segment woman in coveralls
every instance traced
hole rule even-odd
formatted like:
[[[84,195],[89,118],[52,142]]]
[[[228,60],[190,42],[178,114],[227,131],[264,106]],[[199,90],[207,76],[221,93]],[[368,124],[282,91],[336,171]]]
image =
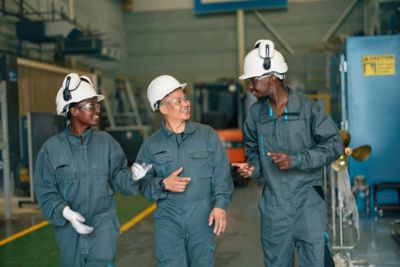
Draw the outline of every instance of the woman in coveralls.
[[[282,55],[274,48],[274,44],[268,40],[261,40],[256,43],[256,48],[249,52],[244,60],[244,73],[240,79],[249,81],[249,89],[258,100],[251,107],[244,125],[244,142],[247,159],[247,163],[237,164],[239,173],[245,177],[255,178],[261,175],[265,178],[264,190],[259,206],[261,217],[261,237],[263,248],[265,266],[293,266],[294,249],[297,248],[302,266],[313,267],[334,266],[327,244],[327,207],[322,187],[323,179],[323,167],[331,163],[339,157],[342,151],[342,145],[338,130],[333,121],[318,104],[305,96],[297,93],[283,84],[284,76],[288,69],[287,65]]]
[[[161,127],[145,141],[139,151],[137,159],[142,161],[151,163],[153,167],[140,182],[141,193],[148,199],[157,202],[157,208],[154,215],[155,223],[155,253],[159,267],[203,267],[214,266],[215,236],[225,231],[226,223],[226,210],[230,202],[233,189],[229,163],[225,150],[215,131],[211,127],[189,121],[190,117],[190,103],[183,91],[186,85],[178,82],[173,76],[163,75],[154,79],[150,84],[147,91],[148,100],[153,111],[159,110],[163,116],[164,120]]]
[[[56,96],[57,114],[66,116],[70,123],[66,130],[52,137],[43,145],[38,154],[35,167],[34,180],[35,195],[44,216],[49,222],[55,226],[57,242],[61,253],[61,265],[65,267],[99,266],[114,266],[114,260],[119,232],[119,222],[116,214],[114,193],[118,191],[124,194],[134,195],[138,193],[138,180],[142,178],[151,166],[135,164],[129,170],[125,155],[119,144],[107,133],[92,130],[91,128],[99,123],[100,107],[98,102],[104,99],[104,95],[98,95],[93,88],[91,80],[87,77],[72,73],[66,76]]]

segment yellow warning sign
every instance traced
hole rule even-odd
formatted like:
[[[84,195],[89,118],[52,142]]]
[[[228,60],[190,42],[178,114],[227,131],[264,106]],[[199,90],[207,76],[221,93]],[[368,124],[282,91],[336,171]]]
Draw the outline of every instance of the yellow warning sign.
[[[362,60],[363,62],[363,75],[366,76],[374,76],[391,75],[395,75],[395,55],[393,54],[388,54],[384,55],[371,55],[363,56]]]

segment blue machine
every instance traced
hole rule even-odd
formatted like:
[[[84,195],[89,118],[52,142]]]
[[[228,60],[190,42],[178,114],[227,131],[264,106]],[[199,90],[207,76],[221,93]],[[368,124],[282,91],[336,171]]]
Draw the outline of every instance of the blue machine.
[[[348,129],[352,137],[350,145],[352,148],[367,144],[372,145],[372,155],[365,161],[360,163],[350,158],[349,165],[350,177],[361,174],[366,176],[367,184],[373,186],[375,206],[387,206],[391,210],[400,210],[400,78],[400,35],[388,35],[386,36],[353,37],[347,38],[346,49],[347,73],[346,88],[347,93],[346,97],[348,125]]]

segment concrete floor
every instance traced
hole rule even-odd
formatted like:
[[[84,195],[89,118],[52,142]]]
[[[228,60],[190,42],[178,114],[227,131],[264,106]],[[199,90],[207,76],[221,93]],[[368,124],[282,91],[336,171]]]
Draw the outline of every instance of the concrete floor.
[[[260,238],[259,214],[257,206],[262,190],[262,183],[251,181],[246,187],[236,188],[231,206],[228,211],[228,227],[225,233],[217,238],[216,255],[216,267],[254,267],[263,266],[263,259]],[[400,267],[400,245],[391,237],[390,223],[399,218],[393,217],[376,218],[363,215],[360,220],[361,241],[357,244],[351,236],[353,231],[349,225],[344,226],[345,240],[344,245],[356,245],[353,250],[338,251],[342,258],[350,258],[361,264],[355,266]],[[117,255],[117,266],[151,267],[156,265],[154,254],[153,231],[153,216],[148,216],[119,237]],[[36,209],[26,210],[15,215],[11,221],[0,220],[0,239],[24,228],[37,223],[41,220],[41,215]],[[51,230],[48,234],[54,235]]]
[[[227,229],[223,235],[217,238],[216,243],[216,266],[221,267],[241,267],[246,266],[250,267],[263,266],[263,259],[260,238],[260,222],[257,204],[262,192],[262,184],[255,182],[251,182],[245,187],[235,189],[232,203],[228,211],[228,225]],[[153,218],[150,216],[126,232],[120,237],[118,245],[117,266],[122,267],[126,266],[145,267],[156,266],[154,253],[153,230]]]
[[[37,205],[26,205],[22,208],[19,207],[19,202],[28,202],[29,198],[11,198],[11,206],[12,214],[10,220],[4,220],[4,199],[0,197],[0,240],[5,238],[15,233],[17,233],[31,226],[39,223],[44,220],[39,208]]]
[[[260,219],[257,205],[262,192],[262,184],[257,182],[252,181],[245,188],[236,188],[231,206],[228,211],[228,227],[225,233],[221,236],[217,238],[216,259],[216,266],[221,267],[241,267],[245,266],[252,267],[263,266],[263,258],[260,240]],[[351,250],[334,250],[333,253],[347,260],[352,259],[353,266],[400,267],[400,245],[392,238],[390,225],[396,218],[393,217],[377,218],[366,216],[361,216],[360,223],[361,240],[357,243],[350,233],[354,232],[351,225],[344,225],[344,245],[355,245],[355,248]],[[117,266],[123,267],[133,266],[142,267],[157,266],[154,255],[153,230],[153,218],[150,216],[129,230],[120,237],[118,247],[117,262]]]
[[[400,246],[391,235],[391,223],[397,219],[393,217],[386,217],[382,218],[363,216],[360,221],[360,240],[358,243],[346,240],[346,237],[344,244],[356,244],[354,250],[336,251],[348,256],[355,262],[363,262],[379,267],[400,267]],[[344,232],[349,231],[346,228]],[[368,266],[367,264],[361,266]]]

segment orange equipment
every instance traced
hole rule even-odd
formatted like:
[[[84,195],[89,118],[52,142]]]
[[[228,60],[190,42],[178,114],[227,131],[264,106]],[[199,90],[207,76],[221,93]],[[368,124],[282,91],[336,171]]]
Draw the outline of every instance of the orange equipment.
[[[243,137],[241,127],[244,119],[243,94],[242,86],[234,81],[210,83],[195,83],[193,87],[194,91],[194,115],[196,121],[209,125],[215,129],[225,148],[230,161],[230,163],[239,162],[245,162],[244,148],[242,143]],[[233,181],[236,186],[245,186],[248,180],[240,176],[234,167],[231,168]]]
[[[227,154],[231,163],[238,162],[245,162],[244,148],[242,142],[243,138],[243,134],[241,130],[239,129],[225,129],[223,130],[217,130],[217,133],[223,144],[226,149]]]

